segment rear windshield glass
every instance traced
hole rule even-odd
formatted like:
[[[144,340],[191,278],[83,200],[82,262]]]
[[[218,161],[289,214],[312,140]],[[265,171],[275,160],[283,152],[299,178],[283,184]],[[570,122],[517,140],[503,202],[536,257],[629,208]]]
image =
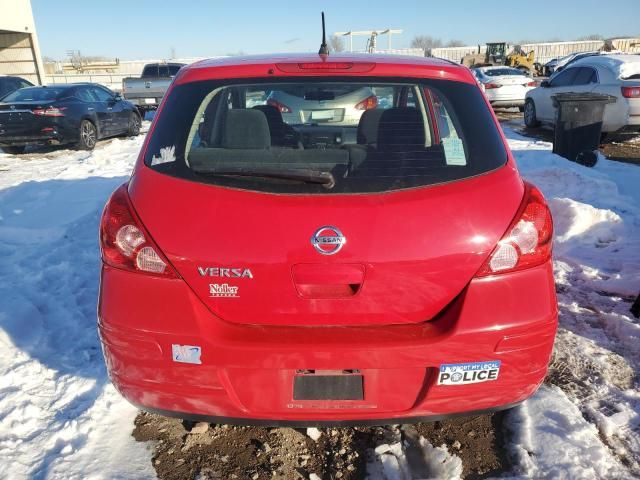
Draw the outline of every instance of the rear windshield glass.
[[[277,193],[325,194],[379,192],[418,187],[467,178],[498,168],[506,163],[506,151],[492,116],[480,91],[475,85],[446,81],[377,79],[373,81],[307,78],[254,81],[250,83],[207,81],[176,86],[168,97],[154,129],[146,154],[145,164],[160,172],[195,181],[236,188]]]
[[[182,65],[168,65],[162,64],[160,65],[149,65],[145,66],[143,70],[142,77],[167,77],[176,76]]]
[[[493,69],[481,70],[487,76],[493,77],[500,76],[516,75],[521,76],[523,75],[523,72],[517,69],[509,68],[501,68],[497,69]]]
[[[2,99],[3,102],[37,101],[41,101],[54,100],[66,90],[65,88],[45,87],[35,87],[33,88],[24,88],[11,93]]]

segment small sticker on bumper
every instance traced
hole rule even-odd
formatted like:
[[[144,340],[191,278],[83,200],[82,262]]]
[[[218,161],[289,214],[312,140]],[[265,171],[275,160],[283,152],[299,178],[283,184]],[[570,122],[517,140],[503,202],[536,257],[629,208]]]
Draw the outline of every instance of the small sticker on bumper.
[[[440,385],[456,385],[469,384],[497,380],[500,372],[501,361],[497,360],[489,361],[454,364],[441,364],[437,384]]]
[[[189,345],[184,345],[172,344],[172,357],[174,362],[196,364],[201,364],[201,347],[197,346]]]

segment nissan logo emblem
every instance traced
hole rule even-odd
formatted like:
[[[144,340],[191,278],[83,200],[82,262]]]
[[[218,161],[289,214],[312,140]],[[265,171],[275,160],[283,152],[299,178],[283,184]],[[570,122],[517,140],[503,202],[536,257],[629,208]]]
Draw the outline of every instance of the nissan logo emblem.
[[[343,246],[346,242],[346,239],[340,230],[332,226],[322,226],[316,230],[311,239],[311,243],[320,254],[327,255],[331,255],[337,253]]]

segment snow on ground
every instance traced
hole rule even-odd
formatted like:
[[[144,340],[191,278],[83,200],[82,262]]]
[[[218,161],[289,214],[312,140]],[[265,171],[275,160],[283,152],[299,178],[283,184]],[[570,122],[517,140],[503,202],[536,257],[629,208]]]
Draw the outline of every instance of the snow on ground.
[[[155,476],[145,444],[135,442],[130,435],[136,410],[127,404],[108,382],[96,334],[95,311],[99,265],[97,233],[100,212],[110,192],[127,178],[142,142],[143,136],[133,139],[116,139],[100,143],[92,153],[64,150],[15,156],[0,153],[0,391],[0,478],[151,478]],[[561,323],[551,377],[552,386],[543,386],[535,396],[508,414],[509,452],[516,465],[513,475],[542,478],[624,478],[640,474],[640,394],[635,377],[640,361],[640,326],[628,311],[632,297],[640,290],[640,167],[602,160],[591,170],[551,154],[551,144],[527,138],[505,129],[523,176],[539,186],[549,201],[556,225],[555,260]],[[370,456],[370,478],[405,479],[417,476],[410,457],[422,465],[421,477],[459,478],[462,460],[442,446],[428,444],[422,437],[406,443],[398,431],[398,438],[377,448]]]
[[[522,175],[541,189],[549,202],[555,225],[554,266],[558,293],[560,327],[549,381],[563,389],[544,387],[527,402],[510,413],[508,422],[514,436],[511,452],[521,465],[520,473],[543,478],[626,478],[640,475],[640,394],[635,373],[640,365],[640,324],[628,311],[634,298],[640,291],[640,170],[638,166],[609,161],[601,157],[595,168],[586,168],[551,153],[551,144],[520,136],[509,129],[504,129]]]
[[[0,154],[0,316],[0,478],[147,478],[155,476],[145,447],[131,438],[131,428],[137,410],[124,402],[108,381],[97,337],[95,315],[99,269],[97,235],[100,212],[110,192],[127,179],[143,140],[141,136],[134,139],[116,139],[100,143],[94,152],[62,150],[19,157]]]

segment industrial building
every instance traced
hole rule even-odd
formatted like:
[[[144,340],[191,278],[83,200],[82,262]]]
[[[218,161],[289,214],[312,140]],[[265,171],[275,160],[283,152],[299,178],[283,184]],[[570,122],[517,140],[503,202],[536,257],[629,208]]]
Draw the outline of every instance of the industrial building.
[[[44,72],[30,0],[0,0],[0,75],[9,75],[21,77],[35,84],[44,84]]]

